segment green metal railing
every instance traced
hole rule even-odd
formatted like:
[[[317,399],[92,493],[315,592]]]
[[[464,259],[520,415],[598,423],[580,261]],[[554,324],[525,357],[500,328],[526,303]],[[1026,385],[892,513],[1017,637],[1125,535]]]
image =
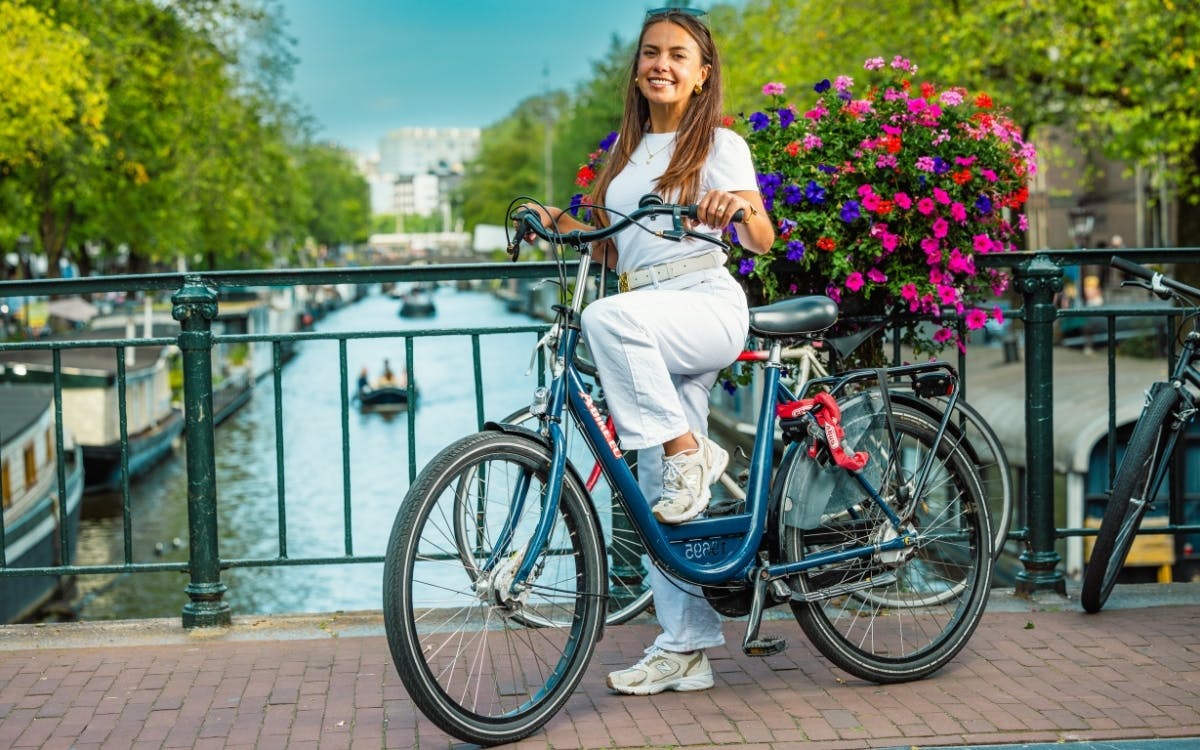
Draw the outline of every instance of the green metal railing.
[[[494,263],[394,268],[316,269],[140,275],[96,278],[0,282],[0,296],[13,298],[117,292],[172,292],[172,315],[181,327],[177,337],[13,342],[0,344],[0,351],[47,349],[52,351],[52,378],[56,414],[59,497],[65,497],[64,442],[62,426],[63,349],[90,347],[111,348],[117,361],[117,392],[123,395],[126,375],[123,362],[126,347],[176,344],[182,356],[185,423],[189,556],[186,562],[135,563],[130,543],[132,523],[128,471],[122,489],[125,547],[121,564],[80,565],[68,557],[60,566],[14,569],[0,553],[0,577],[30,575],[78,575],[177,571],[189,574],[182,614],[183,627],[227,625],[232,618],[220,572],[232,568],[381,562],[382,556],[356,554],[350,524],[353,505],[349,474],[349,379],[346,342],[358,338],[403,337],[407,369],[414,373],[413,339],[428,336],[468,337],[472,344],[477,423],[484,423],[481,336],[529,332],[532,344],[545,325],[495,328],[217,335],[212,331],[222,289],[521,278],[538,279],[557,275],[553,263],[498,264]],[[264,558],[226,558],[221,555],[217,525],[217,489],[212,412],[214,347],[219,344],[266,342],[272,347],[278,506],[277,554]],[[1110,255],[1097,251],[1055,251],[978,257],[977,264],[1011,269],[1022,306],[1009,312],[1023,327],[1027,435],[1024,479],[1025,527],[1013,529],[1011,537],[1023,543],[1017,590],[1025,594],[1039,590],[1066,591],[1056,542],[1064,537],[1090,534],[1095,530],[1056,528],[1054,519],[1053,392],[1054,323],[1060,316],[1053,299],[1062,286],[1064,265],[1107,264]],[[282,457],[285,418],[280,377],[285,345],[316,339],[337,340],[342,391],[342,510],[346,523],[343,556],[294,557],[289,554],[286,530],[287,490]],[[1200,249],[1124,250],[1126,257],[1143,262],[1200,263]],[[1106,318],[1111,385],[1117,313],[1082,311],[1078,315],[1098,315]],[[1155,532],[1175,534],[1200,530],[1182,523],[1182,502],[1173,500],[1170,525]],[[417,471],[415,422],[408,420],[408,475],[411,482]],[[122,395],[119,404],[122,446],[129,445],[124,423],[128,407]],[[1164,315],[1162,307],[1123,311],[1119,314]],[[960,356],[959,365],[970,383],[970,354]],[[63,550],[68,548],[65,528],[60,531]],[[1116,398],[1110,386],[1110,414]]]

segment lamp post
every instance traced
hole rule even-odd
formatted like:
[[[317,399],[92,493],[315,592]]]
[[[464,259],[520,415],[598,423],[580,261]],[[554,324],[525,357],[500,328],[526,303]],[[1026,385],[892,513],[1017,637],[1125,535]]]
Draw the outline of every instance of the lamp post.
[[[21,277],[25,279],[32,278],[32,269],[30,263],[30,258],[33,242],[29,234],[23,233],[16,239],[16,249],[21,270]],[[29,297],[25,296],[23,305],[25,316],[25,322],[24,326],[26,337],[31,329],[30,306]]]

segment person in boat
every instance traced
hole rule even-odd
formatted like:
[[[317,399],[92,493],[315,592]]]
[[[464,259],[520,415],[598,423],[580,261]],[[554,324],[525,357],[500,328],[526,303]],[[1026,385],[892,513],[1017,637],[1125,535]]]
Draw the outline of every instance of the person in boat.
[[[368,371],[367,367],[363,367],[360,372],[357,382],[357,388],[360,392],[365,391],[370,389],[369,371]]]
[[[389,360],[385,358],[381,377],[375,387],[382,387],[403,388],[407,387],[407,372],[402,368],[398,373],[391,368]]]
[[[630,281],[624,292],[594,301],[583,312],[582,329],[605,385],[605,394],[625,450],[638,450],[638,480],[660,523],[681,523],[704,511],[710,496],[709,485],[720,476],[728,460],[727,452],[707,437],[709,393],[720,369],[736,359],[749,329],[746,294],[725,267],[726,256],[701,241],[672,242],[632,227],[592,249],[593,258],[609,264]],[[625,111],[615,145],[593,188],[594,205],[610,207],[617,217],[634,209],[643,195],[654,192],[671,202],[698,205],[697,229],[717,237],[733,223],[742,246],[756,253],[768,252],[776,236],[763,204],[749,147],[742,137],[721,125],[722,105],[721,65],[709,29],[693,8],[653,10],[647,16],[625,78]],[[712,670],[703,651],[724,644],[720,617],[696,587],[684,585],[655,568],[648,572],[661,633],[634,667],[609,673],[607,685],[618,693],[646,695],[668,690],[700,690],[713,686]],[[559,208],[527,203],[522,207],[537,213],[542,225],[564,232],[591,228]],[[592,211],[595,222],[609,224],[604,212]]]

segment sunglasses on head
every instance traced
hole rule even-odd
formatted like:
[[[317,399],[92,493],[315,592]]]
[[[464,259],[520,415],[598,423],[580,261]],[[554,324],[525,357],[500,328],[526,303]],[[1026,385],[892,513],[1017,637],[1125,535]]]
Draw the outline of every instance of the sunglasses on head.
[[[646,20],[659,16],[674,12],[689,15],[697,18],[701,18],[707,16],[707,11],[698,8],[669,6],[652,9],[646,12]]]

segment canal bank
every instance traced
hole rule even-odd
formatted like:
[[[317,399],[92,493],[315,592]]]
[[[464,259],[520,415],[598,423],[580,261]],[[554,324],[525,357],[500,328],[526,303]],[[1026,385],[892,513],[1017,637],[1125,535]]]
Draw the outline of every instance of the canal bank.
[[[1099,615],[1084,615],[1075,600],[1043,593],[1028,601],[998,589],[968,647],[945,669],[922,682],[884,687],[855,680],[835,669],[806,642],[791,617],[774,616],[763,627],[790,639],[789,650],[760,660],[740,655],[743,622],[726,622],[727,645],[709,652],[717,679],[713,690],[641,698],[612,695],[604,686],[604,673],[635,661],[657,628],[645,617],[608,630],[577,693],[545,729],[516,746],[524,749],[617,747],[912,748],[1061,743],[1067,747],[1116,749],[1135,739],[1138,750],[1167,750],[1200,741],[1200,583],[1117,587],[1109,606]],[[297,616],[238,616],[231,627],[184,631],[175,619],[0,627],[0,746],[15,748],[69,747],[338,748],[462,748],[418,713],[391,665],[378,611]]]

